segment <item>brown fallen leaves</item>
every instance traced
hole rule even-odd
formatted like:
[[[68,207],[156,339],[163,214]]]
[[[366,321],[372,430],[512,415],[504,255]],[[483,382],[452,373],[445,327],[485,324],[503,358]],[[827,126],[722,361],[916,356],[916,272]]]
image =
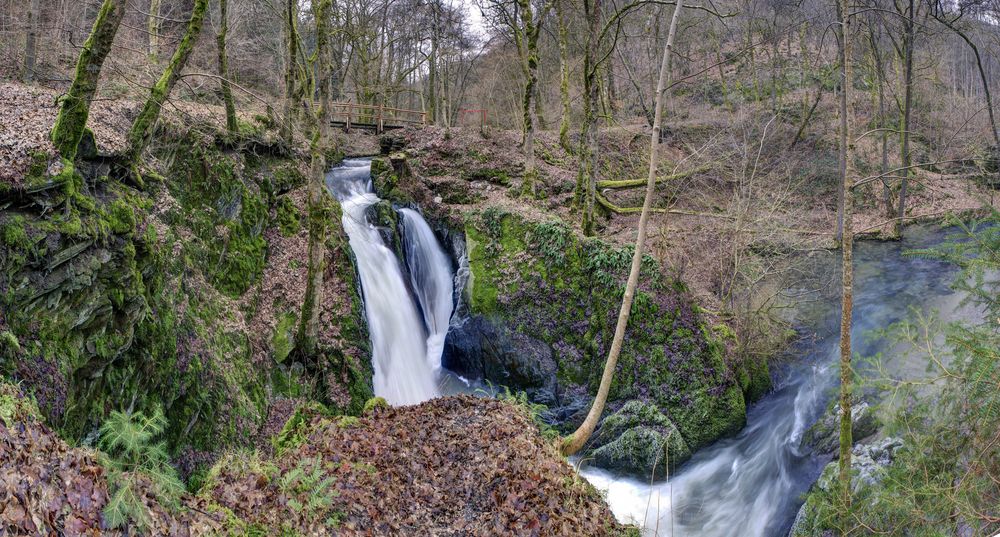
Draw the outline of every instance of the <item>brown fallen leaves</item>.
[[[185,496],[182,509],[171,513],[156,503],[147,483],[140,477],[138,486],[152,523],[147,535],[182,536],[240,534],[251,529],[267,535],[291,530],[303,535],[551,535],[598,536],[619,534],[622,530],[603,501],[541,437],[530,419],[508,402],[457,395],[405,408],[379,408],[361,419],[314,416],[302,432],[302,443],[274,459],[217,468],[217,474],[197,497]],[[101,515],[109,497],[106,475],[93,450],[69,447],[37,419],[31,405],[15,386],[0,381],[0,535],[88,536],[124,534],[107,528]]]
[[[510,403],[464,396],[442,398],[410,407],[380,409],[352,424],[321,417],[313,418],[304,443],[276,458],[273,474],[222,471],[208,492],[223,506],[231,510],[241,519],[273,529],[289,526],[304,534],[381,535],[612,535],[621,531],[605,503],[541,437],[528,417]],[[323,470],[320,477],[333,479],[325,494],[330,504],[319,509],[298,508],[310,501],[311,492],[297,492],[288,483],[289,474],[301,470],[305,461]]]
[[[109,535],[122,535],[121,531],[109,530],[104,523],[102,512],[109,499],[108,486],[104,468],[98,463],[96,452],[83,448],[71,448],[40,421],[33,403],[14,385],[0,381],[0,494],[0,535],[63,536],[67,537]],[[146,480],[139,478],[138,490],[150,512],[152,525],[150,533],[155,535],[188,536],[193,528],[208,528],[213,521],[195,521],[186,516],[187,511],[174,516],[157,504]]]

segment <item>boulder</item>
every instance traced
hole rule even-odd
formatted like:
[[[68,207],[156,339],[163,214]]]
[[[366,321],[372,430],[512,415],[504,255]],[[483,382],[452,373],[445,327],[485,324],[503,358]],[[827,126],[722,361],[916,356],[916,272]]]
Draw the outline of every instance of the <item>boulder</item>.
[[[811,449],[818,454],[828,454],[835,453],[839,446],[840,408],[839,403],[834,405],[821,417],[819,421],[807,430],[803,436],[800,445]],[[880,427],[873,407],[863,400],[853,403],[851,410],[852,420],[852,436],[855,441],[862,440],[874,434]]]
[[[654,405],[638,400],[628,402],[617,411],[604,419],[593,441],[592,454],[595,464],[603,468],[644,479],[648,479],[655,474],[664,477],[668,468],[673,469],[690,458],[692,453],[674,423]]]
[[[899,438],[887,437],[873,443],[855,445],[852,451],[852,467],[851,485],[852,493],[856,494],[864,488],[876,486],[880,484],[903,442]],[[816,533],[817,524],[816,512],[808,500],[799,510],[788,534],[789,537],[802,537],[818,535],[825,536],[832,533]],[[834,491],[839,473],[838,461],[832,461],[825,466],[813,488],[828,493]]]
[[[545,343],[492,322],[484,317],[476,315],[465,320],[461,325],[450,330],[446,339],[442,359],[444,367],[466,377],[479,378],[525,392],[533,402],[548,405],[556,405],[556,365],[551,348]]]

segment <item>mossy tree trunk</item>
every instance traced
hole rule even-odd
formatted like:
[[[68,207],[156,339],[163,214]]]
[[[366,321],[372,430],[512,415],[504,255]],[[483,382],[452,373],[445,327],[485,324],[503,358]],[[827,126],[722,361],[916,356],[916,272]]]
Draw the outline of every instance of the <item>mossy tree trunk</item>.
[[[285,95],[282,126],[282,138],[286,144],[292,144],[294,116],[295,103],[298,99],[299,91],[297,87],[299,78],[298,61],[298,35],[297,31],[298,5],[297,0],[287,0],[285,6],[285,42],[287,54],[285,69]]]
[[[147,29],[148,37],[148,53],[151,63],[155,65],[159,60],[159,42],[160,22],[161,0],[151,0],[150,4]]]
[[[663,110],[670,78],[672,49],[679,17],[683,7],[683,0],[677,0],[661,62],[661,67],[655,97],[654,121],[650,144],[650,158],[644,200],[638,226],[638,232],[630,270],[610,350],[603,372],[598,392],[587,416],[579,428],[564,440],[561,446],[562,453],[567,456],[578,452],[591,436],[600,420],[610,389],[618,359],[621,351],[641,268],[648,223],[656,182],[658,163],[659,134],[662,121]]]
[[[582,209],[582,227],[585,235],[590,236],[594,235],[594,212],[596,189],[596,177],[595,162],[597,147],[597,118],[599,107],[598,66],[599,60],[598,56],[601,26],[602,0],[585,0],[584,4],[588,27],[584,65],[584,114],[581,132],[581,143],[579,155],[579,169],[575,197],[575,204]]]
[[[904,42],[903,46],[904,62],[904,104],[902,113],[901,136],[901,179],[895,228],[896,235],[902,238],[903,230],[903,220],[905,216],[905,209],[911,160],[910,149],[910,133],[912,117],[913,69],[914,28],[915,4],[914,0],[909,0],[907,11],[904,20]]]
[[[136,163],[148,144],[153,134],[154,129],[163,105],[167,99],[186,64],[201,32],[208,5],[208,0],[195,0],[192,13],[188,23],[186,31],[166,68],[150,91],[150,94],[139,114],[134,121],[128,134],[127,161],[132,164]]]
[[[844,194],[841,199],[843,219],[843,233],[841,242],[842,256],[842,310],[840,330],[840,424],[839,467],[839,493],[845,521],[851,500],[850,490],[851,452],[853,443],[852,432],[851,399],[853,381],[851,336],[853,297],[853,237],[852,206],[854,142],[851,131],[852,61],[852,42],[850,5],[847,0],[840,0],[840,30],[842,42],[841,57],[842,101],[840,123],[840,142],[844,150],[841,184]]]
[[[560,144],[565,151],[570,151],[571,147],[569,139],[570,119],[571,108],[570,108],[569,85],[570,70],[569,68],[568,23],[566,19],[566,0],[554,0],[558,23],[558,43],[560,59],[560,92],[561,114],[559,137]]]
[[[104,0],[90,35],[84,44],[80,54],[72,84],[62,101],[51,136],[53,143],[64,159],[71,163],[75,159],[78,147],[85,130],[91,102],[95,93],[104,61],[111,49],[116,34],[125,13],[126,0]]]
[[[318,106],[309,106],[311,128],[310,139],[311,165],[308,192],[308,222],[309,230],[307,284],[300,319],[300,324],[296,339],[299,350],[304,356],[313,356],[317,350],[323,290],[324,262],[326,250],[327,221],[329,217],[330,199],[325,187],[326,162],[324,148],[330,110],[328,81],[330,70],[328,18],[332,0],[314,0],[312,5],[316,26],[316,49],[312,69],[307,70],[316,77],[311,87],[315,87],[319,98]],[[311,91],[307,98],[313,99]]]
[[[534,150],[534,123],[532,113],[537,110],[537,76],[539,56],[537,43],[541,27],[541,23],[548,9],[548,5],[542,9],[539,21],[535,22],[531,0],[518,0],[522,28],[519,31],[515,30],[515,35],[520,34],[518,41],[523,41],[523,71],[526,78],[523,99],[523,119],[525,168],[523,189],[524,193],[534,197],[536,193],[536,174]]]
[[[37,44],[38,28],[40,24],[41,13],[40,8],[40,0],[31,0],[27,15],[27,34],[25,48],[25,60],[23,78],[25,82],[30,82],[34,80],[35,76],[35,67],[37,56]]]
[[[228,61],[226,49],[226,41],[228,29],[227,0],[219,0],[220,12],[220,27],[217,37],[218,63],[219,75],[221,79],[221,90],[226,112],[226,123],[227,129],[230,133],[234,133],[238,130],[235,106],[232,90],[228,77]]]

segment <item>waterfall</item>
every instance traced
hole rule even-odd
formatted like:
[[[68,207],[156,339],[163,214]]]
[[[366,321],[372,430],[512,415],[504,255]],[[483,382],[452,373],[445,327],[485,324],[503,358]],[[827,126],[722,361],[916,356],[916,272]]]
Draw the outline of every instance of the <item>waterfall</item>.
[[[416,211],[402,209],[405,254],[411,274],[411,281],[417,300],[410,293],[399,261],[366,215],[368,208],[381,200],[371,189],[369,160],[350,159],[333,169],[327,176],[328,185],[343,207],[343,226],[357,262],[372,347],[375,393],[394,405],[415,404],[441,395],[438,385],[441,353],[452,309],[451,264],[425,221]]]
[[[429,226],[419,213],[411,209],[402,209],[398,212],[402,216],[404,249],[412,285],[420,304],[428,333],[426,354],[428,363],[435,372],[441,368],[441,357],[453,307],[453,280],[451,272],[451,262],[442,250]]]

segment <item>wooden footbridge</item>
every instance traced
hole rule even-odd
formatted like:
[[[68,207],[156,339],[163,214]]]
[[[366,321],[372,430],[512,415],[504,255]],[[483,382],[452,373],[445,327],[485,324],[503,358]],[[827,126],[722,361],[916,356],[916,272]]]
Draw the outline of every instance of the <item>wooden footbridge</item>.
[[[342,128],[349,133],[353,129],[369,130],[379,134],[387,130],[399,129],[412,126],[425,126],[427,122],[427,113],[420,110],[412,110],[380,106],[338,102],[331,104],[331,126]]]

